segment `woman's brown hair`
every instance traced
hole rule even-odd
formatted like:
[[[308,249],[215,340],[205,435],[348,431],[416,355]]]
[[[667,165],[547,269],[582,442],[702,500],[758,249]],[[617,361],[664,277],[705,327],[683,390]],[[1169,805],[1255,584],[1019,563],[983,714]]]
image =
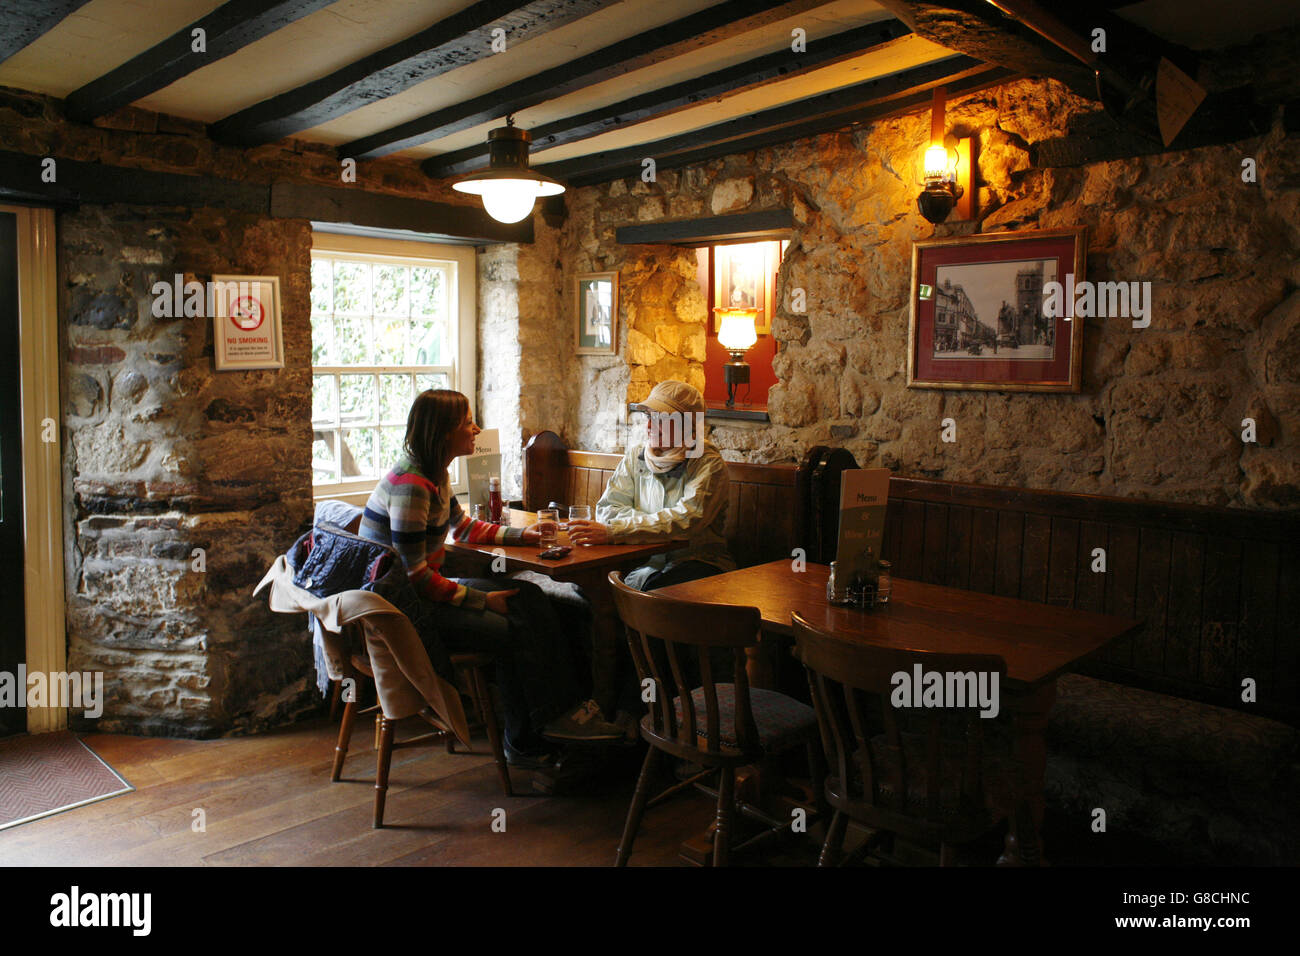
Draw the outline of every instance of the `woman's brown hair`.
[[[435,482],[442,481],[452,458],[449,448],[450,434],[463,423],[469,411],[469,402],[465,395],[454,390],[431,389],[418,394],[409,411],[404,444],[404,449],[412,464],[426,477]]]

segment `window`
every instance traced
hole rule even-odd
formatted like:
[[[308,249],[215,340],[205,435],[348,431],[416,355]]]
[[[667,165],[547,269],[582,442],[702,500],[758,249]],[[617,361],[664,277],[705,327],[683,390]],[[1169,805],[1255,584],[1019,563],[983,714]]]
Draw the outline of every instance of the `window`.
[[[316,233],[313,242],[311,275],[313,482],[316,496],[364,501],[378,480],[400,458],[408,410],[416,394],[428,388],[449,388],[472,394],[475,383],[474,249],[470,248]],[[463,491],[464,477],[457,461],[450,474],[454,490]]]

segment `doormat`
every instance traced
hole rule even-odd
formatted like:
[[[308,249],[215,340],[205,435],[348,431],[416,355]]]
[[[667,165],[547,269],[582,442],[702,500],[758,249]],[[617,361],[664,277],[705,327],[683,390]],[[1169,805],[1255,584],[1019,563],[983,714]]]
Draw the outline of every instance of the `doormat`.
[[[130,785],[70,731],[0,739],[0,830],[131,791]]]

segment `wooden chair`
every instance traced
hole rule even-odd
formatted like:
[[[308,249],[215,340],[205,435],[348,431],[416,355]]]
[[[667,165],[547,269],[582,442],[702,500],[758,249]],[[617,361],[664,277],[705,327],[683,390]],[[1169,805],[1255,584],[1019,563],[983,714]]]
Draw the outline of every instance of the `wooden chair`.
[[[376,758],[375,799],[373,828],[382,828],[391,757],[394,750],[417,746],[444,743],[448,753],[455,753],[455,735],[428,710],[417,715],[435,730],[406,740],[395,740],[395,721],[386,718],[378,704],[361,708],[354,691],[352,699],[345,702],[331,775],[331,782],[339,781],[349,747],[355,718],[375,713],[375,742]],[[485,672],[496,660],[491,654],[466,652],[451,654],[452,664],[463,676],[482,725],[485,729],[497,767],[499,778],[506,796],[512,796],[513,792],[500,729]],[[357,680],[374,677],[369,661],[362,653],[351,657],[352,677]]]
[[[720,773],[712,865],[726,866],[731,848],[736,769],[802,745],[807,747],[815,788],[821,778],[821,760],[816,741],[816,718],[812,708],[775,691],[750,688],[747,681],[745,648],[758,644],[761,616],[756,608],[688,602],[633,590],[623,583],[617,571],[608,575],[619,614],[628,631],[628,641],[640,680],[652,679],[655,692],[649,714],[641,720],[640,733],[650,747],[640,774],[616,858],[616,866],[626,866],[648,797],[648,788],[661,752]],[[734,683],[717,683],[709,651],[716,649],[728,650],[734,667]],[[703,685],[692,691],[683,679],[684,668],[693,650]],[[695,781],[701,774],[661,794],[655,802]],[[682,706],[683,696],[691,705]]]
[[[1014,805],[1014,777],[1011,757],[984,748],[984,732],[993,720],[979,717],[977,701],[964,708],[924,708],[910,714],[905,729],[891,701],[896,673],[914,674],[915,664],[925,672],[997,672],[1002,688],[1006,662],[999,656],[914,651],[847,641],[813,626],[796,613],[791,615],[798,654],[806,669],[829,768],[824,794],[835,811],[818,864],[823,867],[838,861],[849,819],[880,831],[940,844],[940,866],[952,864],[952,846],[969,842],[992,828]],[[956,724],[957,734],[944,734],[944,723]]]

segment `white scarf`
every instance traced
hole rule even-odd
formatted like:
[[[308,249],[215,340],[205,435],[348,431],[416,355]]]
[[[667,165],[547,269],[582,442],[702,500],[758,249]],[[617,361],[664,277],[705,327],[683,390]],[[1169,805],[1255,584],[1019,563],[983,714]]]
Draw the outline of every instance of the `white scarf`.
[[[662,449],[655,449],[646,444],[644,451],[645,462],[653,474],[662,474],[668,472],[686,460],[686,449],[682,447],[673,447]]]

